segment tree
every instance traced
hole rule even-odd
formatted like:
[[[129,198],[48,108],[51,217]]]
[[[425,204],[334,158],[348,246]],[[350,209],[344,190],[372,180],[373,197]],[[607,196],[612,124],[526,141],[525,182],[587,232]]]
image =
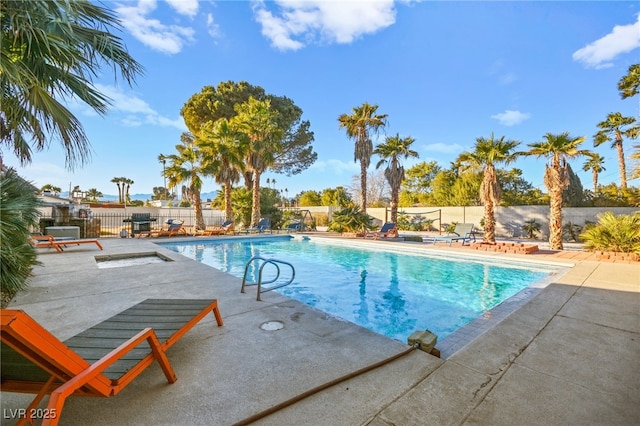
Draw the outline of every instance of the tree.
[[[173,200],[173,196],[169,190],[165,187],[153,187],[152,191],[153,193],[151,197],[151,200]]]
[[[400,158],[418,157],[418,153],[409,147],[416,141],[411,137],[400,138],[399,133],[394,136],[385,138],[385,143],[377,145],[374,154],[378,155],[382,158],[375,167],[378,168],[385,163],[388,165],[384,171],[384,175],[391,188],[391,202],[390,204],[391,214],[390,221],[397,224],[398,218],[398,207],[400,187],[405,178],[405,173],[404,168],[400,162]]]
[[[207,150],[212,159],[212,166],[214,170],[214,175],[215,181],[223,186],[225,199],[224,207],[225,211],[225,221],[233,220],[232,199],[231,193],[233,184],[238,182],[241,174],[244,170],[243,153],[246,149],[246,138],[232,126],[227,119],[223,118],[215,122],[210,122],[206,123],[201,132],[202,139],[200,144],[203,150]]]
[[[367,174],[367,185],[366,198],[369,207],[384,207],[390,200],[390,188],[386,179],[383,171],[372,171]],[[353,175],[351,184],[349,185],[348,189],[352,197],[356,203],[361,204],[363,197],[361,190],[361,175]]]
[[[163,169],[162,173],[163,179],[163,187],[165,190],[167,186],[166,179],[166,165],[167,157],[163,154],[159,154],[157,158],[159,162],[163,165]],[[159,192],[159,194],[164,194],[168,195],[168,191],[161,191],[163,192]],[[162,199],[163,200],[168,198],[156,198],[158,199]],[[155,192],[154,190],[154,194],[155,196]]]
[[[610,113],[605,121],[598,123],[597,127],[601,129],[594,135],[594,146],[596,147],[606,142],[612,141],[611,147],[617,150],[621,183],[621,187],[623,191],[627,189],[626,167],[623,146],[623,136],[633,139],[636,139],[640,131],[640,126],[636,125],[636,119],[633,117],[625,117],[619,113]]]
[[[195,142],[193,135],[186,132],[181,135],[181,144],[175,146],[178,153],[167,156],[169,164],[166,170],[167,177],[169,180],[169,190],[184,182],[188,184],[188,191],[193,202],[197,230],[206,228],[202,211],[202,205],[200,196],[202,185],[202,177],[212,175],[214,171],[207,157],[205,157]]]
[[[52,139],[60,140],[66,155],[66,167],[71,170],[87,162],[90,156],[90,144],[80,121],[59,101],[70,98],[79,99],[101,115],[106,113],[110,101],[93,86],[93,77],[99,74],[100,67],[106,65],[114,68],[129,85],[144,69],[127,52],[122,40],[113,34],[120,26],[114,13],[89,1],[47,0],[13,1],[7,0],[0,3],[1,18],[0,83],[2,94],[2,109],[0,113],[0,144],[13,151],[23,165],[31,163],[33,151],[43,151]]]
[[[502,191],[501,200],[501,205],[511,206],[518,205],[539,205],[548,204],[548,200],[543,199],[541,191],[537,189],[529,182],[522,178],[523,171],[517,168],[513,168],[509,170],[497,169],[497,177]]]
[[[118,196],[119,202],[121,205],[124,201],[124,185],[123,180],[126,178],[120,177],[114,177],[111,181],[111,182],[116,184],[118,189]]]
[[[299,196],[299,207],[318,206],[322,204],[321,194],[317,191],[303,191]]]
[[[403,184],[404,192],[410,201],[408,203],[409,205],[418,203],[423,204],[428,204],[428,198],[432,191],[432,183],[435,177],[441,170],[441,168],[436,161],[432,161],[428,162],[422,162],[415,165],[405,171],[406,178]]]
[[[54,186],[51,184],[45,184],[45,185],[41,187],[41,192],[46,192],[48,191],[53,193],[56,197],[60,195],[61,189],[60,187]]]
[[[636,160],[636,162],[632,175],[632,179],[636,179],[640,178],[640,145],[636,145],[634,146],[635,150],[636,151],[632,153],[631,158],[635,160]]]
[[[355,140],[354,162],[359,161],[361,166],[360,178],[361,208],[362,212],[366,214],[367,200],[367,172],[373,151],[373,144],[370,137],[371,132],[375,134],[386,125],[387,114],[376,114],[379,105],[371,105],[365,101],[361,106],[352,108],[352,115],[343,114],[338,117],[339,127],[345,129],[348,137]]]
[[[549,228],[550,234],[549,241],[551,250],[563,250],[562,235],[562,216],[563,190],[569,185],[569,179],[566,160],[589,154],[589,151],[579,149],[579,145],[585,141],[586,137],[573,137],[567,132],[559,134],[546,133],[544,140],[540,142],[529,144],[530,150],[519,154],[546,158],[548,162],[545,166],[544,183],[549,192],[550,206]]]
[[[563,207],[579,207],[583,205],[584,199],[584,189],[582,185],[581,181],[579,177],[572,169],[568,162],[566,166],[567,171],[568,183],[567,187],[563,191]]]
[[[91,188],[87,190],[86,195],[87,200],[91,202],[98,202],[98,198],[103,197],[103,193],[99,191],[95,188]]]
[[[263,172],[272,165],[280,148],[279,141],[282,136],[282,130],[277,124],[276,119],[278,112],[272,109],[269,101],[260,101],[250,98],[248,102],[236,106],[237,116],[232,119],[233,124],[247,137],[248,143],[245,155],[246,168],[252,172],[252,206],[251,227],[256,227],[260,219],[260,178]]]
[[[496,165],[502,163],[507,164],[514,161],[517,156],[513,151],[520,143],[514,140],[505,140],[504,135],[497,140],[492,133],[491,138],[477,138],[473,152],[464,152],[458,156],[458,161],[463,164],[477,167],[482,169],[483,176],[479,191],[480,199],[484,206],[484,232],[483,239],[488,242],[495,243],[495,215],[494,210],[501,200],[501,189],[497,178]]]
[[[583,171],[587,172],[592,170],[593,193],[595,197],[598,191],[598,177],[601,172],[607,170],[604,166],[604,157],[597,153],[592,153],[588,155],[588,156],[583,166]]]
[[[322,191],[321,198],[321,206],[327,206],[346,207],[354,203],[351,197],[344,187],[340,186],[334,188],[327,188]]]
[[[120,179],[122,179],[124,197],[125,203],[131,203],[130,194],[129,195],[130,190],[130,186],[134,184],[134,181],[128,178],[124,177]]]
[[[278,96],[267,94],[261,86],[254,86],[244,81],[238,82],[228,81],[220,83],[217,87],[206,86],[198,93],[190,97],[180,111],[190,132],[195,135],[199,135],[200,130],[208,123],[213,123],[222,118],[230,120],[237,116],[236,106],[248,102],[250,98],[260,101],[270,101],[271,109],[278,112],[275,120],[282,133],[277,143],[281,147],[275,154],[270,170],[289,176],[301,173],[317,160],[317,154],[313,150],[314,135],[310,130],[310,122],[302,120],[302,110],[294,104],[292,100],[284,96]],[[250,189],[252,185],[251,178],[252,172],[248,171],[245,177],[245,185]],[[272,183],[275,187],[275,178]]]
[[[640,79],[640,64],[634,64],[629,67],[627,75],[623,76],[618,83],[618,89],[620,93],[622,99],[635,96],[639,93]]]

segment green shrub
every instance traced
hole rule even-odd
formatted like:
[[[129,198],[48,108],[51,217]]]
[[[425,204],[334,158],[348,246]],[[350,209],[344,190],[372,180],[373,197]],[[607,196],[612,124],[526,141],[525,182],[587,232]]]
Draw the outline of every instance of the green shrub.
[[[588,227],[580,236],[586,248],[592,251],[597,250],[631,253],[640,253],[640,213],[616,216],[611,212],[606,212],[598,216],[598,224]]]
[[[522,227],[526,234],[528,239],[536,239],[537,237],[537,233],[540,232],[541,226],[540,224],[535,221],[535,219],[531,219],[527,221],[525,221],[525,223]]]
[[[328,230],[334,232],[363,232],[375,228],[371,223],[371,219],[369,215],[363,212],[357,206],[349,206],[333,214],[333,219],[329,225]]]
[[[29,183],[23,179],[12,169],[0,172],[0,242],[0,271],[0,288],[2,295],[2,306],[4,307],[18,291],[26,288],[33,266],[37,264],[36,251],[29,242],[30,230],[37,227],[40,214],[37,208],[40,204],[35,192],[35,188]]]

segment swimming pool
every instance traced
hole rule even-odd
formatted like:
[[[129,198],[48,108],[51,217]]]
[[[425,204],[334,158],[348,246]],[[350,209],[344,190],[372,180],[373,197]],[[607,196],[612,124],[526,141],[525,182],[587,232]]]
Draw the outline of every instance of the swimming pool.
[[[558,268],[542,265],[521,266],[504,262],[499,263],[423,253],[415,249],[411,251],[371,244],[365,247],[340,244],[321,238],[294,238],[284,236],[280,238],[240,238],[161,243],[162,246],[227,273],[242,278],[246,263],[254,255],[290,262],[295,268],[295,281],[288,286],[275,290],[284,295],[381,334],[404,342],[413,331],[428,329],[437,335],[440,340],[530,285],[543,281]],[[250,269],[249,281],[257,281],[257,266]],[[265,267],[263,279],[268,279],[275,269]],[[255,286],[248,291],[255,295]]]

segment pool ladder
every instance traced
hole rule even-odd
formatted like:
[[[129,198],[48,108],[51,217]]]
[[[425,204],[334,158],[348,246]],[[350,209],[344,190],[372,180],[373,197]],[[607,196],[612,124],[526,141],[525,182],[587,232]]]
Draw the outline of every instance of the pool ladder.
[[[253,256],[246,264],[243,279],[241,290],[241,293],[245,293],[245,286],[251,286],[256,285],[258,286],[257,293],[257,301],[261,301],[260,297],[261,293],[283,287],[292,283],[295,277],[295,268],[291,263],[271,258],[264,258],[260,256]],[[291,269],[291,276],[289,280],[283,283],[264,289],[260,288],[264,284],[270,284],[276,282],[280,277],[280,265],[288,265]],[[257,282],[247,282],[247,275],[250,265],[255,261],[262,261],[259,267],[258,280]],[[276,274],[275,278],[266,281],[262,281],[263,269],[268,264],[275,266],[276,270]]]

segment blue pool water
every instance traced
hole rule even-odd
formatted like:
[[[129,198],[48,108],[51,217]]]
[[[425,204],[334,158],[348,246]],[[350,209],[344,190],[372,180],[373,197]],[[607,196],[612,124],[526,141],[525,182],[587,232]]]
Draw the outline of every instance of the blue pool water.
[[[405,342],[408,336],[415,331],[429,329],[441,339],[473,320],[528,286],[548,276],[554,269],[543,266],[522,267],[514,265],[492,263],[392,250],[389,246],[383,248],[348,246],[321,239],[283,238],[223,239],[204,241],[165,243],[164,247],[242,279],[246,262],[254,255],[291,262],[295,268],[295,281],[290,285],[274,291],[389,337]],[[257,282],[257,264],[250,268],[248,281]],[[275,268],[266,265],[263,280],[275,276]],[[291,276],[283,266],[281,274],[285,278]],[[255,294],[255,287],[249,287],[249,293]]]

